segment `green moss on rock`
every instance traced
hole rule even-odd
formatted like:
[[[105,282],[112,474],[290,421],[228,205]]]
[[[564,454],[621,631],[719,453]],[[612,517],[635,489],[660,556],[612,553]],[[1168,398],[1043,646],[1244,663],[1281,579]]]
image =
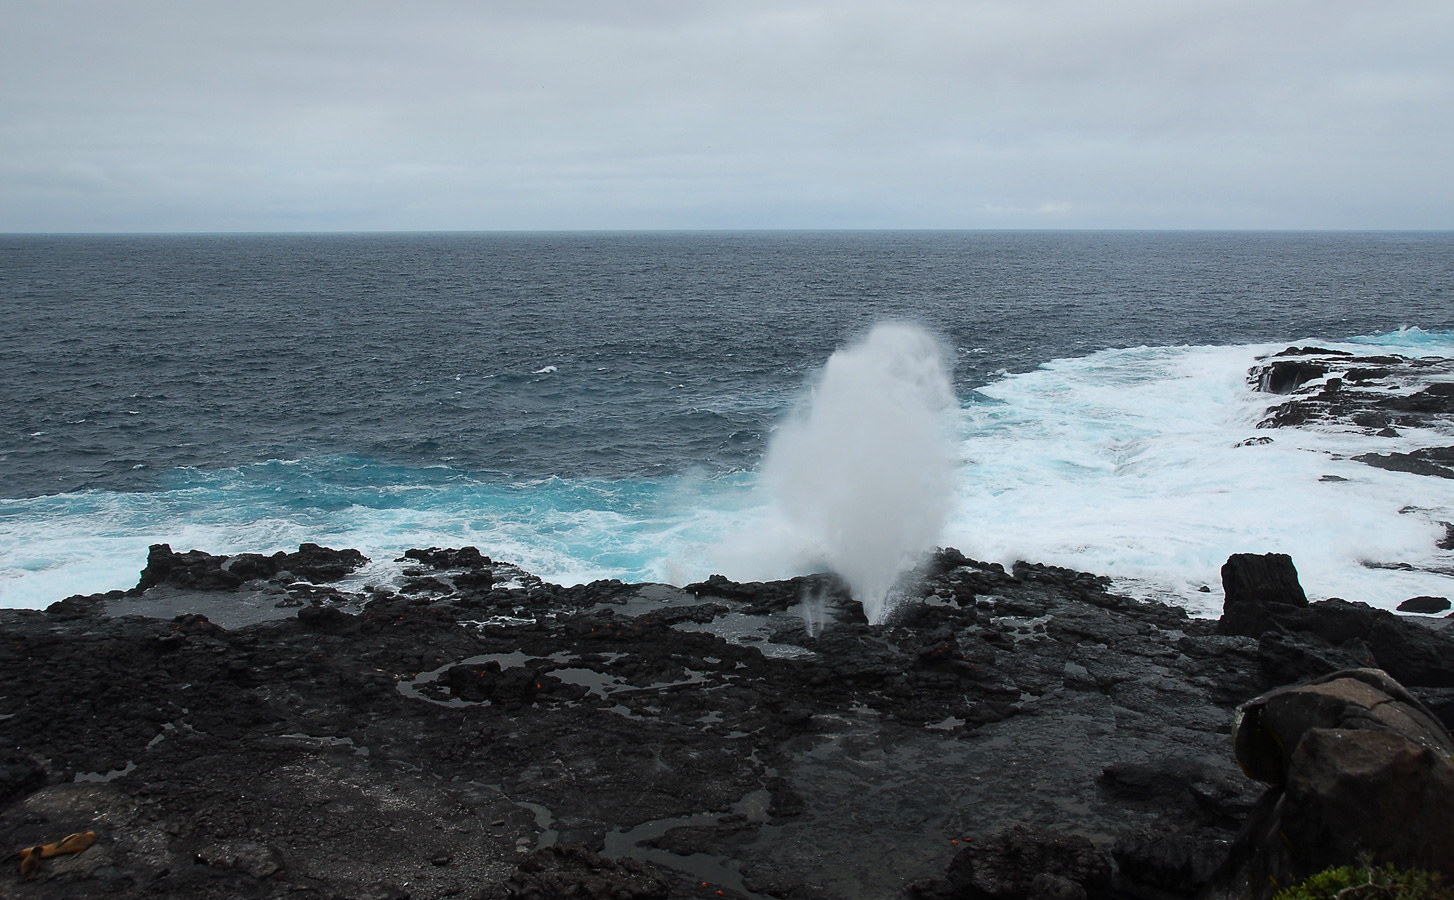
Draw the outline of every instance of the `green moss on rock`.
[[[1416,869],[1398,869],[1391,865],[1380,867],[1362,867],[1346,866],[1330,868],[1311,876],[1299,885],[1278,891],[1271,900],[1454,900],[1454,890],[1444,885],[1438,874]]]

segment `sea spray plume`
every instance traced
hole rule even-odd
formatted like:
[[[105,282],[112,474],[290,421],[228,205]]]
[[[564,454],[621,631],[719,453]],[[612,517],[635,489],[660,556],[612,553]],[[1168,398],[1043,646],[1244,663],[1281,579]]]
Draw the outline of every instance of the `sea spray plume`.
[[[773,436],[763,466],[763,481],[801,550],[823,562],[846,581],[871,622],[882,622],[888,611],[888,593],[897,577],[934,545],[950,511],[956,458],[949,413],[956,403],[940,343],[922,328],[900,322],[877,324],[863,340],[835,352],[795,411]]]
[[[806,590],[800,600],[799,609],[804,625],[806,634],[811,638],[817,638],[822,632],[829,618],[827,591],[820,587],[815,589]]]

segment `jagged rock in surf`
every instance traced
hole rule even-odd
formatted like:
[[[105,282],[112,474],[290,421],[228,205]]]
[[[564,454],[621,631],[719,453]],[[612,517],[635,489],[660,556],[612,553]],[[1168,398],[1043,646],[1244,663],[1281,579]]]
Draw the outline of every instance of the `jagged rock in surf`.
[[[482,568],[492,564],[490,557],[483,555],[476,547],[469,546],[456,549],[452,548],[441,549],[436,547],[425,549],[411,549],[406,551],[399,561],[414,560],[436,569],[451,569],[455,568],[474,569]]]
[[[1399,604],[1396,609],[1401,612],[1406,612],[1420,614],[1435,614],[1447,612],[1451,609],[1451,602],[1448,597],[1420,596],[1408,599]]]
[[[1258,427],[1293,427],[1310,423],[1336,423],[1386,437],[1398,437],[1400,429],[1427,428],[1446,433],[1454,417],[1454,360],[1439,358],[1415,358],[1393,355],[1360,355],[1315,347],[1290,348],[1266,358],[1249,370],[1247,382],[1257,391],[1289,395],[1289,399],[1271,409]],[[1371,465],[1446,478],[1447,461],[1426,457],[1423,450],[1413,453],[1365,454],[1355,458]]]
[[[1406,453],[1393,452],[1384,454],[1374,453],[1362,454],[1351,458],[1376,468],[1422,475],[1454,479],[1454,447],[1435,447],[1421,449]]]
[[[148,559],[137,584],[129,593],[136,595],[163,584],[182,589],[205,591],[235,590],[248,581],[286,579],[325,582],[340,580],[369,560],[355,549],[336,550],[304,542],[295,553],[278,552],[270,556],[246,553],[233,556],[215,555],[194,549],[184,553],[175,553],[167,543],[150,546]]]

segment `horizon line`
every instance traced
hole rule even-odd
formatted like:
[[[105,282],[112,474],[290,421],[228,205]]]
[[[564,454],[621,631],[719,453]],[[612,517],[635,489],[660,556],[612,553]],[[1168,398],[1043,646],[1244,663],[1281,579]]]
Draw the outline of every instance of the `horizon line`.
[[[0,237],[152,237],[337,236],[518,235],[796,234],[1069,234],[1328,234],[1438,235],[1454,233],[1454,228],[1250,228],[1080,227],[1036,228],[942,227],[743,227],[731,228],[686,227],[682,228],[506,228],[484,229],[363,229],[269,230],[166,230],[88,231],[84,230],[40,231],[0,230]]]

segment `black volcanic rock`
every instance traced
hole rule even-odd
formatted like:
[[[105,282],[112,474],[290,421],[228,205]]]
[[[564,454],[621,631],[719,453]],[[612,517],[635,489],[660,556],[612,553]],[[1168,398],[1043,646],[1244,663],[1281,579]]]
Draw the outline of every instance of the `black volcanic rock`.
[[[1224,612],[1218,627],[1220,633],[1258,637],[1265,631],[1275,628],[1277,619],[1308,603],[1289,555],[1270,553],[1265,555],[1247,554],[1233,554],[1223,566]]]
[[[1387,613],[1378,616],[1366,639],[1379,666],[1406,686],[1454,687],[1454,640],[1442,633],[1401,619]]]
[[[409,556],[422,570],[360,595],[320,588],[274,620],[224,629],[204,616],[107,618],[105,610],[148,609],[131,601],[68,604],[86,615],[0,610],[1,723],[18,759],[12,799],[0,812],[0,845],[24,846],[92,828],[102,836],[94,849],[48,866],[25,890],[35,899],[113,897],[466,896],[553,889],[523,877],[520,863],[555,840],[599,857],[555,860],[547,869],[602,873],[650,862],[673,897],[760,896],[878,899],[945,872],[958,851],[1021,823],[1059,834],[1100,834],[1146,890],[1186,896],[1253,806],[1256,791],[1224,751],[1233,706],[1273,687],[1262,643],[1170,606],[1115,594],[1104,577],[1028,563],[1006,569],[943,550],[902,587],[905,599],[886,625],[869,625],[838,579],[823,575],[756,584],[713,578],[688,590],[611,581],[562,588],[473,552],[428,550]],[[994,889],[1046,900],[1102,893],[1101,867],[1059,867],[1056,841],[1004,844],[1031,862],[996,877]],[[153,553],[155,584],[199,583],[254,557],[171,553]],[[216,613],[261,592],[253,578],[247,591],[182,595]],[[811,635],[800,613],[803,600],[818,600],[827,620]],[[1363,613],[1343,611],[1314,623],[1335,636]],[[986,861],[965,884],[979,884],[1001,864]],[[489,575],[470,590],[462,575]]]
[[[1119,837],[1113,846],[1112,857],[1116,862],[1121,891],[1135,896],[1162,897],[1167,896],[1194,897],[1208,884],[1226,860],[1231,844],[1225,833],[1205,830],[1180,831],[1170,828],[1144,828]]]
[[[355,549],[335,550],[310,543],[303,543],[296,553],[281,555],[281,569],[291,573],[295,578],[316,582],[327,582],[342,579],[356,569],[368,562],[368,558]]]
[[[1451,609],[1451,601],[1445,597],[1419,596],[1404,601],[1398,605],[1397,611],[1421,614],[1434,614],[1446,612]]]
[[[1365,429],[1365,433],[1396,437],[1402,428],[1446,429],[1454,417],[1454,360],[1386,355],[1361,356],[1315,347],[1289,348],[1259,362],[1248,372],[1248,383],[1256,390],[1290,397],[1271,409],[1258,427],[1289,427],[1312,423],[1333,423]],[[1370,465],[1417,474],[1450,478],[1451,448],[1428,448],[1406,453],[1366,454],[1355,458]]]
[[[1418,450],[1408,453],[1393,452],[1384,454],[1370,453],[1352,457],[1356,460],[1376,468],[1422,475],[1454,479],[1454,468],[1450,467],[1450,457],[1454,452],[1454,448],[1447,447]]]
[[[176,588],[203,591],[233,591],[248,581],[277,579],[284,576],[314,582],[338,581],[369,560],[355,549],[336,550],[305,542],[295,553],[278,552],[270,556],[255,554],[240,554],[236,556],[214,555],[195,549],[184,553],[175,553],[168,544],[157,544],[150,547],[147,563],[140,575],[138,583],[129,593],[136,595],[163,584]]]
[[[43,786],[47,780],[45,768],[30,757],[7,751],[0,751],[0,805],[6,804],[16,797],[25,795]]]
[[[1232,554],[1222,568],[1222,577],[1227,606],[1243,603],[1272,603],[1293,606],[1306,606],[1308,602],[1289,555],[1275,553],[1261,554]]]
[[[1324,362],[1309,360],[1300,361],[1278,359],[1261,368],[1258,384],[1258,390],[1279,394],[1287,394],[1309,381],[1324,377],[1328,371],[1328,365]]]
[[[1275,683],[1319,676],[1338,669],[1378,666],[1409,687],[1454,688],[1454,637],[1365,604],[1335,599],[1308,604],[1297,579],[1296,571],[1289,557],[1277,554],[1262,556],[1234,555],[1223,568],[1227,599],[1217,626],[1218,633],[1261,638],[1258,652],[1266,677]]]
[[[656,869],[630,859],[620,860],[606,859],[580,846],[555,845],[538,851],[522,862],[507,884],[485,896],[502,900],[666,900],[670,895],[669,883]]]
[[[956,855],[945,876],[950,890],[945,896],[961,900],[1027,900],[1032,897],[1107,897],[1111,889],[1111,867],[1108,859],[1087,838],[1032,826],[1019,825],[972,842]],[[1073,886],[1069,891],[1063,882]]]
[[[457,568],[472,569],[484,568],[492,564],[492,560],[480,552],[477,547],[469,546],[456,549],[443,549],[432,547],[424,550],[416,549],[407,550],[402,558],[417,561],[436,569],[444,570]]]
[[[138,584],[131,590],[136,594],[162,584],[194,590],[231,590],[241,585],[246,579],[222,568],[228,557],[212,555],[195,549],[181,554],[173,552],[168,544],[157,544],[150,547],[146,565],[140,574]]]

